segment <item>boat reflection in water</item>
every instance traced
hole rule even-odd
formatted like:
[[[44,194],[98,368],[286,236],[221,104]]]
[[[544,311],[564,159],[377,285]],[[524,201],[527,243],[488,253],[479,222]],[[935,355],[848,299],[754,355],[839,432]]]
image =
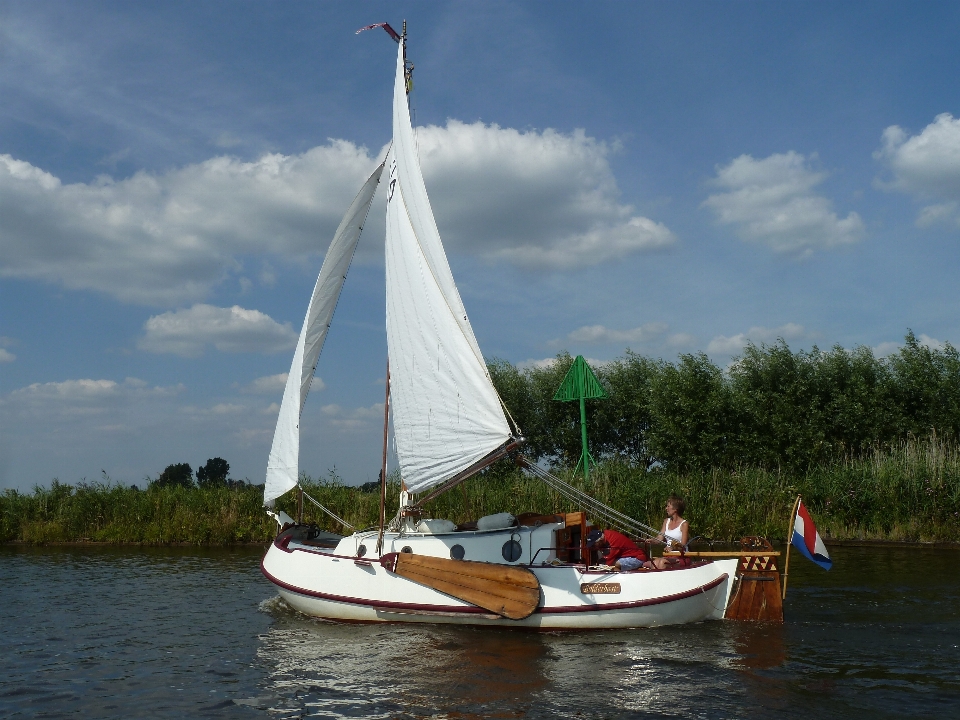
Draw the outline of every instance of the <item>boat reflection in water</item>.
[[[763,670],[778,667],[784,664],[787,658],[783,623],[737,623],[732,626],[733,643],[737,656],[733,666],[748,670]]]
[[[573,703],[584,718],[653,713],[694,716],[705,707],[735,716],[764,696],[763,707],[778,707],[776,684],[765,673],[785,659],[780,627],[715,623],[625,631],[550,633],[455,626],[338,623],[309,618],[290,609],[280,598],[264,602],[264,610],[276,618],[272,628],[262,637],[258,655],[267,682],[259,705],[281,716],[342,717],[554,717],[569,714]]]
[[[268,670],[266,695],[251,703],[278,713],[319,717],[396,717],[398,713],[429,717],[440,711],[446,716],[470,718],[509,716],[530,711],[538,694],[547,688],[549,675],[545,662],[548,656],[548,637],[535,633],[485,629],[336,623],[308,618],[289,608],[277,597],[261,606],[278,621],[262,638],[257,657]]]

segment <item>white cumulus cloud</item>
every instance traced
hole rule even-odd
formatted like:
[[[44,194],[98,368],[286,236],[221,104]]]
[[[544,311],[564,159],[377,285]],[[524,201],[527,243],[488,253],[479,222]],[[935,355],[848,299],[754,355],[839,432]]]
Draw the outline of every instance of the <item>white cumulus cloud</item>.
[[[252,163],[229,157],[219,157],[159,174],[140,172],[119,182],[104,176],[91,183],[63,184],[60,179],[27,162],[0,154],[0,275],[56,282],[70,288],[102,291],[124,301],[158,305],[175,305],[203,298],[230,270],[239,270],[238,254],[267,253],[296,257],[325,250],[342,214],[376,162],[365,149],[344,141],[333,141],[298,155],[267,154]]]
[[[288,375],[286,372],[258,378],[241,388],[241,393],[250,394],[281,395],[285,388]],[[311,392],[318,392],[323,390],[326,386],[324,382],[320,377],[315,375],[311,387]]]
[[[786,340],[793,340],[806,338],[810,335],[803,326],[795,323],[788,323],[775,328],[753,327],[746,332],[737,334],[733,336],[717,336],[710,341],[707,348],[708,353],[720,355],[730,355],[741,351],[749,342],[758,343],[767,343],[775,341],[779,338]]]
[[[355,429],[376,421],[383,422],[384,403],[376,403],[368,407],[358,407],[351,409],[347,409],[335,404],[329,404],[321,407],[321,413],[327,417],[333,426],[345,429]]]
[[[135,378],[128,378],[121,382],[105,379],[74,379],[58,382],[35,383],[12,392],[8,396],[8,402],[24,413],[52,412],[63,416],[106,413],[119,406],[153,397],[167,397],[179,394],[185,387],[181,384],[165,387],[158,386],[150,387],[145,381]]]
[[[883,132],[881,148],[874,153],[874,157],[885,164],[893,176],[891,181],[877,183],[882,187],[902,191],[928,204],[921,208],[916,222],[922,228],[940,222],[960,222],[960,131],[960,118],[955,118],[949,113],[941,113],[918,134],[911,136],[900,126],[889,126]]]
[[[3,348],[0,348],[0,363],[7,362],[12,362],[16,359],[16,355]]]
[[[720,223],[734,225],[743,240],[762,243],[778,252],[800,256],[810,255],[813,251],[858,242],[864,236],[864,225],[857,212],[849,212],[845,218],[838,217],[830,200],[813,190],[826,179],[826,173],[813,171],[802,154],[791,151],[758,160],[749,155],[741,155],[726,166],[717,168],[717,176],[712,183],[723,191],[709,196],[703,204],[714,210]]]
[[[242,257],[263,255],[296,261],[325,250],[346,207],[376,163],[368,149],[343,140],[333,140],[298,155],[268,154],[250,162],[224,155],[161,173],[140,172],[119,181],[104,175],[91,182],[65,184],[53,174],[8,154],[0,154],[0,275],[54,282],[69,288],[102,291],[123,301],[171,307],[204,299],[214,285],[243,270]],[[422,165],[440,228],[450,249],[533,268],[562,269],[595,264],[671,245],[677,239],[665,225],[640,215],[623,202],[607,158],[612,148],[578,130],[569,135],[551,130],[522,132],[497,126],[449,120],[445,127],[431,126],[417,129]],[[258,277],[267,287],[276,281],[277,270],[264,258]],[[382,232],[382,209],[372,211],[373,233]]]
[[[572,342],[601,344],[606,343],[642,343],[661,336],[667,331],[668,327],[665,323],[647,323],[635,328],[626,330],[619,330],[611,329],[601,325],[584,326],[568,334],[567,339]]]
[[[257,378],[242,388],[242,392],[254,394],[271,394],[282,393],[285,387],[288,373],[281,373],[273,375],[265,376]]]
[[[543,369],[552,367],[557,361],[556,357],[539,359],[529,359],[522,361],[516,363],[516,367],[520,370],[524,370]],[[609,361],[592,358],[585,358],[587,364],[593,368],[598,368],[606,365]]]
[[[243,405],[232,403],[219,403],[210,408],[210,412],[219,415],[226,415],[235,414],[243,411],[246,409]]]
[[[430,126],[417,129],[422,168],[441,232],[450,247],[531,268],[562,269],[596,264],[638,252],[665,248],[677,240],[667,226],[636,214],[632,206],[619,203],[620,192],[608,161],[610,145],[587,136],[582,129],[566,134],[551,130],[523,132],[480,122],[469,124],[450,119],[445,127]]]
[[[895,341],[887,341],[880,343],[872,348],[874,353],[878,357],[885,357],[899,352],[903,347],[903,343]],[[920,345],[934,351],[939,351],[945,348],[947,343],[922,333],[917,336],[917,340]]]
[[[187,357],[198,357],[209,344],[223,352],[252,352],[271,353],[289,349],[296,343],[297,335],[289,324],[281,324],[263,313],[238,307],[222,308],[205,304],[197,304],[190,308],[168,312],[149,318],[144,326],[144,334],[138,342],[138,348],[155,353],[169,353]]]
[[[917,338],[920,344],[932,350],[939,351],[944,349],[946,345],[946,342],[931,337],[922,333]]]
[[[556,357],[549,357],[540,359],[531,358],[526,360],[517,362],[516,367],[521,370],[536,369],[542,369],[552,367],[556,362]]]

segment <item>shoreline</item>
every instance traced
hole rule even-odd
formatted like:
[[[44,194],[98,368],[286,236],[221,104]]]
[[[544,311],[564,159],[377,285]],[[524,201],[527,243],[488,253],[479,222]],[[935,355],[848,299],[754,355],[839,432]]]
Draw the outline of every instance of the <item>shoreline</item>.
[[[892,545],[944,548],[960,547],[960,460],[920,453],[909,458],[895,457],[817,470],[800,477],[748,467],[734,473],[716,470],[679,475],[664,471],[650,472],[610,460],[594,470],[588,482],[568,468],[556,471],[561,478],[617,511],[657,527],[662,523],[663,499],[675,493],[687,499],[687,518],[695,534],[728,547],[746,536],[761,536],[783,544],[793,503],[800,494],[827,545]],[[24,545],[231,547],[267,546],[276,533],[276,523],[263,512],[262,490],[256,487],[167,487],[152,485],[146,491],[106,484],[53,485],[49,489],[36,487],[32,493],[0,492],[0,542]],[[514,466],[501,465],[461,485],[461,492],[441,494],[424,508],[428,516],[463,523],[497,512],[536,513],[574,512],[578,509],[536,478],[526,476]],[[379,514],[379,495],[333,481],[315,481],[303,475],[300,482],[315,501],[345,520],[343,525],[312,506],[304,507],[304,521],[345,536],[351,527],[375,527]],[[392,518],[398,510],[399,482],[390,478],[385,513]],[[290,494],[278,499],[277,507],[293,517],[297,512],[297,497]]]
[[[108,541],[84,540],[36,542],[19,540],[0,541],[0,546],[17,547],[141,547],[150,548],[173,547],[184,547],[210,549],[246,548],[261,547],[265,550],[272,541],[251,541],[217,544],[212,543],[178,542],[157,543],[130,541]],[[960,549],[960,541],[923,541],[872,539],[844,539],[824,538],[824,542],[828,547],[900,547],[914,549]],[[776,548],[785,545],[783,540],[778,539],[771,541]],[[717,545],[735,545],[735,542],[718,542]]]

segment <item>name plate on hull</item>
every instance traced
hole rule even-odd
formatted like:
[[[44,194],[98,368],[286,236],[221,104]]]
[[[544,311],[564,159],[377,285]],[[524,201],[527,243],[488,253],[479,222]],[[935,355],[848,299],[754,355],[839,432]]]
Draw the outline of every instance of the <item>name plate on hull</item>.
[[[618,583],[582,583],[580,586],[580,592],[583,594],[619,594],[621,591],[621,585]]]

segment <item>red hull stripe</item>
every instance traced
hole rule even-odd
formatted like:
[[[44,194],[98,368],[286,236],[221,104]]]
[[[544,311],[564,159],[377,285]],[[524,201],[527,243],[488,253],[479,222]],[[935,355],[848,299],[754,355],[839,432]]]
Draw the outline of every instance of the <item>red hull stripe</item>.
[[[393,609],[428,613],[433,612],[475,614],[490,614],[485,609],[477,607],[434,605],[380,601],[323,593],[302,588],[289,584],[275,577],[266,568],[261,560],[261,570],[265,577],[279,587],[298,594],[325,600],[388,610]],[[538,608],[534,613],[553,614],[627,609],[656,605],[680,600],[704,593],[716,587],[728,578],[728,574],[724,574],[709,583],[687,591],[657,598],[630,602],[590,605],[566,606],[551,608]]]
[[[728,578],[728,574],[723,574],[705,585],[680,593],[645,600],[617,603],[609,603],[593,605],[564,606],[551,608],[538,608],[536,612],[547,614],[584,612],[628,609],[657,605],[681,600],[704,593],[718,586]]]

